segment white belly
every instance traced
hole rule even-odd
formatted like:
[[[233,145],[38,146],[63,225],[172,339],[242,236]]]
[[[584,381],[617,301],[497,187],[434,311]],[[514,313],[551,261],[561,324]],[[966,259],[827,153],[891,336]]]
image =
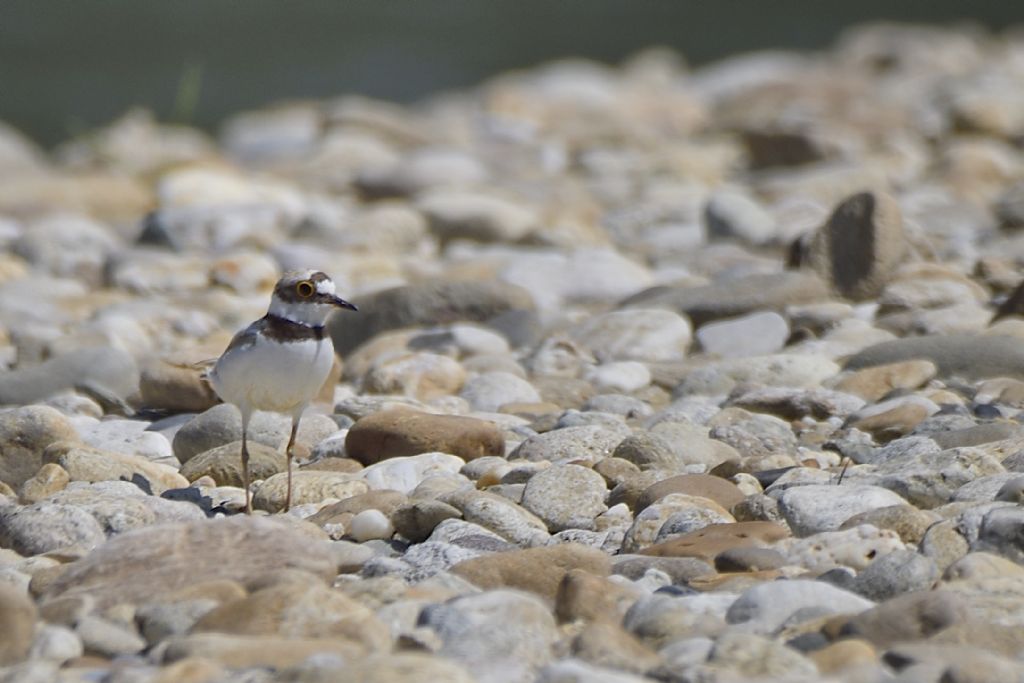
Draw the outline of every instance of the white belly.
[[[271,342],[259,337],[253,345],[234,349],[220,358],[210,376],[214,388],[222,399],[246,409],[294,413],[301,410],[319,392],[331,369],[334,359],[333,346],[329,336],[321,340],[281,343]]]

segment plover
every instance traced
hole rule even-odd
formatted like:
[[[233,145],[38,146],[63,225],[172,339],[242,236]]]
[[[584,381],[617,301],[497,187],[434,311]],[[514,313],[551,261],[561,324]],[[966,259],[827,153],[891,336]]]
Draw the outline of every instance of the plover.
[[[290,436],[286,448],[288,470],[285,512],[290,508],[292,487],[292,451],[302,413],[324,384],[334,361],[333,343],[323,328],[328,315],[338,307],[356,311],[357,307],[336,295],[334,283],[324,272],[306,270],[286,273],[275,286],[267,314],[235,335],[208,375],[212,387],[224,401],[236,405],[241,414],[242,428],[241,460],[246,513],[252,512],[249,484],[247,432],[254,411],[272,411],[292,415]]]

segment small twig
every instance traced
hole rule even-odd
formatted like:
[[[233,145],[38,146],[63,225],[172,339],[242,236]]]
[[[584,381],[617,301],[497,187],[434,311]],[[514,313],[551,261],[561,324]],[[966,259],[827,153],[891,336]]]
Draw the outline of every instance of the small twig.
[[[841,460],[842,469],[841,469],[836,485],[841,485],[847,469],[852,461],[849,457],[843,456]]]

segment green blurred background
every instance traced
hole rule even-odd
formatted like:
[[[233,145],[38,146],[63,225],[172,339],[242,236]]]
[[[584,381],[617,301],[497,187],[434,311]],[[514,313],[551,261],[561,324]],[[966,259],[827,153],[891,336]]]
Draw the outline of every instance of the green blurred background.
[[[810,49],[827,47],[846,26],[871,19],[939,23],[968,20],[998,31],[1024,20],[1022,0],[862,0],[856,3],[821,0],[359,0],[330,2],[309,0],[0,0],[0,117],[48,146],[84,129],[104,124],[134,105],[148,106],[163,120],[182,120],[212,129],[228,114],[282,99],[355,93],[408,102],[437,90],[470,86],[495,73],[563,56],[584,56],[614,63],[648,45],[668,45],[678,50],[694,65],[741,51],[776,47]]]

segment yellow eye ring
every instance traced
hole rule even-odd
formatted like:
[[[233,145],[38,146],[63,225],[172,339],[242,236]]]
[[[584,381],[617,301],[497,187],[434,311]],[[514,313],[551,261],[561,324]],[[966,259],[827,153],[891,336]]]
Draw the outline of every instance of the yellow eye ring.
[[[311,281],[301,281],[296,286],[296,291],[299,296],[303,298],[308,298],[312,296],[316,290],[316,288]]]

